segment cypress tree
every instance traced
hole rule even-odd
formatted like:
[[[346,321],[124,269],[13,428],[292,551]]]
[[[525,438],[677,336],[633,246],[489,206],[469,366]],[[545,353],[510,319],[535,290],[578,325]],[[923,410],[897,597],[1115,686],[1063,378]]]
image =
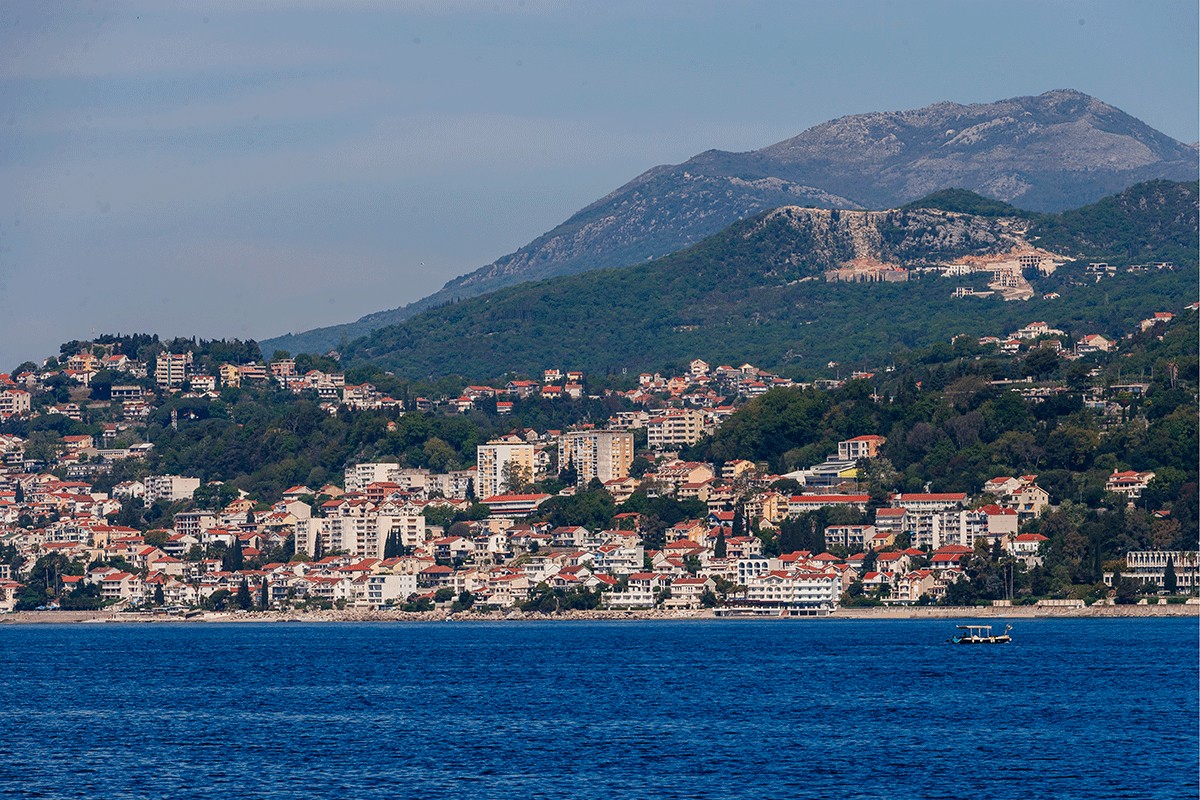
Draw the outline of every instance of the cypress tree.
[[[1163,586],[1166,591],[1172,594],[1176,593],[1178,586],[1178,582],[1173,560],[1173,556],[1168,556],[1165,567],[1164,572]]]
[[[252,601],[247,581],[243,578],[237,590],[236,601],[238,608],[244,610],[249,610],[252,605]]]
[[[154,593],[154,604],[161,607],[165,602],[164,592],[161,584],[157,584]]]
[[[263,576],[260,588],[260,606],[263,611],[267,610],[269,606],[269,602],[268,581],[265,575]]]
[[[224,571],[232,572],[243,569],[244,561],[240,539],[236,535],[231,545],[227,550],[222,560],[222,567]]]
[[[725,536],[724,529],[723,527],[719,529],[717,538],[714,547],[714,557],[722,559],[727,557],[727,546]]]
[[[25,502],[25,493],[22,484],[18,481],[15,486],[15,503],[22,504]]]

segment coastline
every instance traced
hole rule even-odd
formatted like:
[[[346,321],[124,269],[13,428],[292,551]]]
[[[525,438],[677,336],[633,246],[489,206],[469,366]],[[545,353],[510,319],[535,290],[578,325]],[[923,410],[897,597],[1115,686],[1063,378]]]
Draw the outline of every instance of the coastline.
[[[570,611],[552,615],[514,611],[456,614],[439,612],[367,611],[346,609],[306,612],[210,612],[190,617],[142,612],[82,611],[29,611],[13,612],[0,616],[0,625],[172,623],[215,623],[222,624],[397,622],[401,623],[458,622],[594,621],[649,621],[718,620],[712,610],[690,611]],[[845,608],[823,617],[753,617],[760,620],[794,621],[964,619],[969,618],[1022,619],[1047,618],[1101,618],[1200,617],[1200,604],[1170,605],[1109,605],[1074,608],[1029,606],[1007,607],[893,607]]]

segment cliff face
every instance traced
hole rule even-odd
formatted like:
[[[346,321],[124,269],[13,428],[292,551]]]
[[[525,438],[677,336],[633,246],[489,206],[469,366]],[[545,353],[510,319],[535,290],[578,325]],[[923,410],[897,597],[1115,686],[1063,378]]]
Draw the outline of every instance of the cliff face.
[[[938,190],[957,186],[1037,212],[1075,208],[1149,179],[1195,180],[1198,173],[1196,151],[1113,107],[1076,91],[1055,91],[1040,95],[972,105],[941,103],[917,110],[853,115],[818,125],[795,137],[750,153],[705,152],[682,164],[655,167],[587,207],[521,249],[449,283],[435,294],[402,308],[370,315],[355,323],[264,342],[267,349],[324,350],[432,307],[526,281],[636,263],[685,248],[737,221],[773,208],[790,205],[844,209],[894,208]]]

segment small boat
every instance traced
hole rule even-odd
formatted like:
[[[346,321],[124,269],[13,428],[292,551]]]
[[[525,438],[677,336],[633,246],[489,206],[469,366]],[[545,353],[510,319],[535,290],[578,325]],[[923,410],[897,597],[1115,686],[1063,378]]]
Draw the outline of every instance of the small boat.
[[[966,633],[956,635],[948,641],[955,644],[1002,644],[1011,642],[1011,637],[1008,632],[1012,630],[1012,625],[1006,625],[1004,633],[1000,635],[992,635],[992,626],[976,625],[958,625],[957,629]]]

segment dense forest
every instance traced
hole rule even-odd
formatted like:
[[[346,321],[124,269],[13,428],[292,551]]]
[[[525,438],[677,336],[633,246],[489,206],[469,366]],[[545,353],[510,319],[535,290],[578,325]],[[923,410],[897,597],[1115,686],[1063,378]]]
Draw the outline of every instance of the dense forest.
[[[904,352],[947,341],[956,334],[1003,335],[1030,321],[1043,319],[1077,337],[1090,332],[1119,336],[1151,312],[1181,306],[1194,295],[1198,276],[1195,240],[1197,185],[1157,182],[1141,185],[1089,207],[1058,215],[1024,215],[1039,245],[1066,250],[1073,256],[1125,264],[1142,260],[1174,260],[1177,270],[1143,274],[1122,273],[1099,284],[1084,275],[1084,263],[1071,263],[1048,278],[1031,277],[1037,297],[1027,302],[1004,302],[1000,297],[952,299],[956,285],[985,286],[982,276],[966,280],[929,277],[898,284],[825,283],[815,267],[805,273],[805,229],[747,219],[691,248],[647,264],[526,284],[433,310],[349,344],[342,353],[349,364],[372,362],[410,378],[458,375],[477,380],[508,369],[532,373],[550,365],[565,365],[595,373],[677,369],[695,356],[717,363],[749,361],[792,377],[826,377],[826,363],[872,368]],[[963,191],[935,195],[929,205],[997,212],[993,202],[972,201]],[[899,221],[920,212],[915,209],[896,213]]]

